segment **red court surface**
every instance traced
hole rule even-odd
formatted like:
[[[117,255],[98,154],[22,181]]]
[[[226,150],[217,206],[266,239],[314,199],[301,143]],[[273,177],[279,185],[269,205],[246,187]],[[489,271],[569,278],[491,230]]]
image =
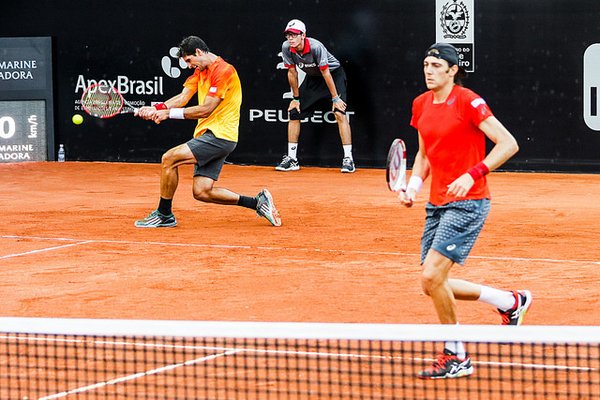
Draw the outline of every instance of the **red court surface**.
[[[253,195],[268,186],[281,213],[284,225],[276,228],[246,208],[198,203],[191,196],[191,168],[182,168],[174,208],[179,224],[176,228],[138,229],[132,223],[157,207],[160,166],[156,164],[49,162],[0,165],[2,171],[0,249],[1,316],[156,319],[334,322],[437,323],[433,305],[420,289],[419,242],[423,224],[425,193],[412,209],[402,208],[386,186],[384,169],[358,169],[355,174],[341,174],[338,169],[306,168],[285,174],[268,167],[226,165],[218,184],[242,194]],[[465,267],[455,267],[453,276],[508,289],[530,289],[535,302],[524,323],[546,325],[600,325],[600,267],[600,175],[517,173],[492,173],[489,178],[493,199],[491,215]],[[458,303],[461,324],[500,324],[500,316],[484,303]]]

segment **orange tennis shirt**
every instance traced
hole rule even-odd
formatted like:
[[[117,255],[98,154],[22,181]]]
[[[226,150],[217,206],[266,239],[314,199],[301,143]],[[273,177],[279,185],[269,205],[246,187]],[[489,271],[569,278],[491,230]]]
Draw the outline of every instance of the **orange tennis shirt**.
[[[478,127],[482,121],[493,115],[486,103],[481,97],[472,91],[461,86],[455,85],[447,99],[444,103],[434,104],[433,91],[427,91],[416,98],[413,103],[411,125],[418,130],[424,143],[425,151],[430,167],[431,177],[430,202],[437,206],[456,201],[456,197],[446,195],[449,184],[485,158],[486,152],[486,135]],[[476,199],[491,198],[485,175],[476,181],[464,199]]]
[[[212,131],[215,137],[235,142],[238,141],[239,130],[240,112],[242,100],[242,93],[241,84],[237,72],[233,66],[225,61],[220,56],[210,66],[202,71],[196,69],[194,73],[184,82],[183,86],[193,91],[197,91],[198,99],[198,104],[203,104],[205,100],[206,96],[211,96],[218,97],[222,100],[216,108],[208,117],[199,119],[193,136],[197,137],[203,134],[208,130]]]

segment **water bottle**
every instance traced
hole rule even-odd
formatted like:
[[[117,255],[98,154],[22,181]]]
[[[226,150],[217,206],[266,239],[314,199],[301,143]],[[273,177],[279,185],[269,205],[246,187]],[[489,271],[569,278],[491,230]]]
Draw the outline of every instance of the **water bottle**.
[[[57,161],[60,162],[65,162],[65,152],[64,145],[60,143],[58,153],[58,157]]]

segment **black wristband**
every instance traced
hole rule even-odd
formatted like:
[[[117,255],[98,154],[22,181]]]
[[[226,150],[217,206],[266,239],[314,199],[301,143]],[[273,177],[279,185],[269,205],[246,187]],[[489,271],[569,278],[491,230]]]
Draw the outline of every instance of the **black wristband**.
[[[298,101],[300,100],[300,97],[299,96],[295,96],[294,95],[293,100]]]

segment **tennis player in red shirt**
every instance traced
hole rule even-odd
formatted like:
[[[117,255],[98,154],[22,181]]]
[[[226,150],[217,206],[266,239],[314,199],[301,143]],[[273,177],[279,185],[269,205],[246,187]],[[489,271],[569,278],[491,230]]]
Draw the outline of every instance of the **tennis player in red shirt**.
[[[435,43],[426,52],[423,65],[426,86],[429,90],[416,98],[413,103],[411,125],[418,130],[419,147],[406,191],[399,194],[400,203],[408,207],[412,205],[425,179],[431,175],[430,197],[426,207],[426,220],[421,242],[422,286],[424,293],[431,297],[440,322],[444,324],[457,324],[456,300],[479,300],[497,307],[504,325],[519,325],[532,301],[531,293],[525,290],[507,291],[448,277],[454,264],[464,264],[488,216],[491,196],[485,176],[503,164],[518,151],[518,145],[514,137],[494,116],[484,100],[477,94],[461,85],[460,79],[465,73],[458,65],[458,53],[452,45],[445,43]],[[444,350],[431,366],[418,374],[419,379],[455,378],[472,374],[473,366],[462,342],[446,342]],[[486,138],[495,144],[486,156]]]

